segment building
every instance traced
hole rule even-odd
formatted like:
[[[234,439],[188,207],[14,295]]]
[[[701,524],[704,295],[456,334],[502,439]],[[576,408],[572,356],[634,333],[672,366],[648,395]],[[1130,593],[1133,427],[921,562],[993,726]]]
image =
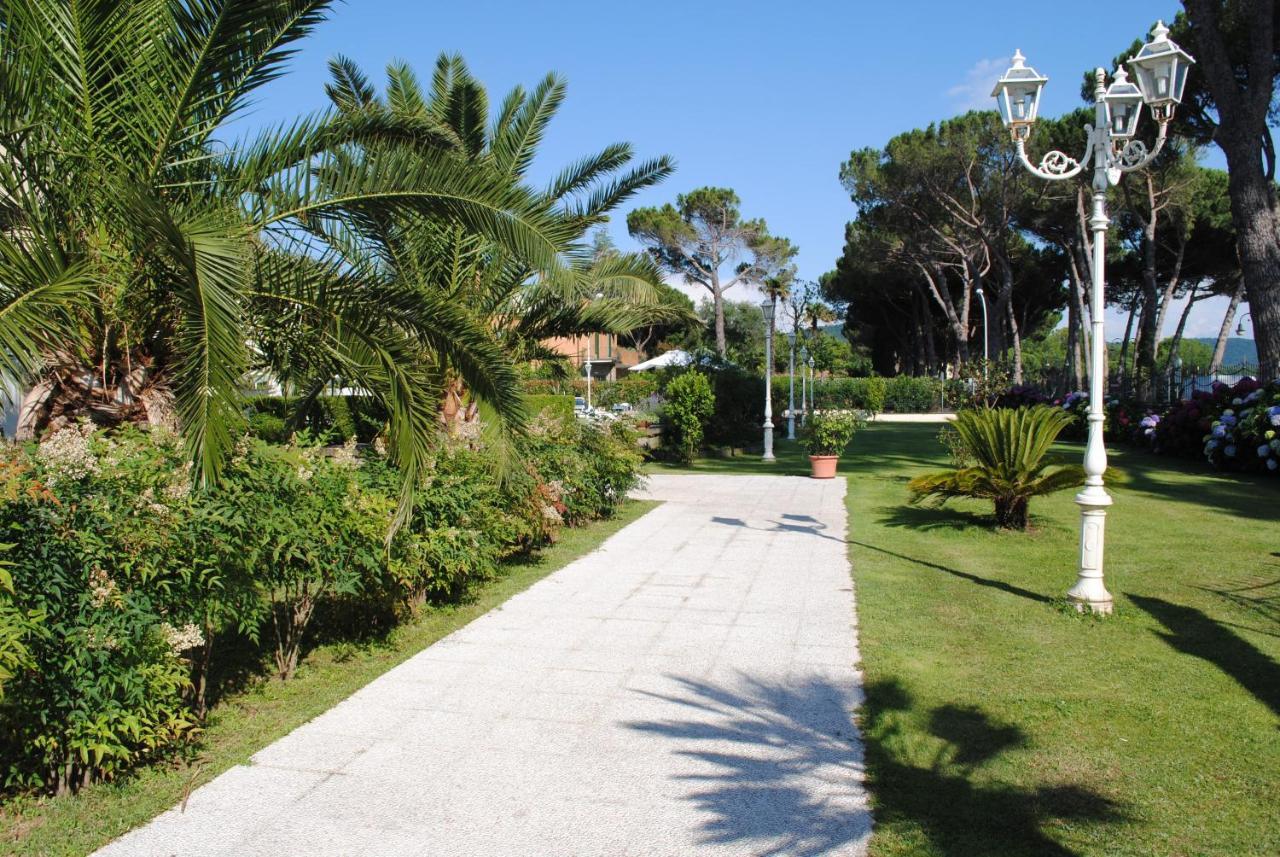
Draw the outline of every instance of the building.
[[[592,378],[599,380],[616,380],[625,369],[642,361],[645,357],[633,348],[621,346],[613,334],[594,333],[572,337],[559,337],[547,340],[544,344],[567,359],[585,375],[585,363],[590,362]]]

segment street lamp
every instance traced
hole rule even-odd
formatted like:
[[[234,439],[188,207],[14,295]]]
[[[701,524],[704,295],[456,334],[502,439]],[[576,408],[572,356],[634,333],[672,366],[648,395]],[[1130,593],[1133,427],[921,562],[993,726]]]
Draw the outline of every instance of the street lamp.
[[[787,438],[790,442],[795,440],[794,391],[795,361],[795,349],[796,335],[794,329],[788,333],[790,353],[789,366],[789,388],[787,430]]]
[[[763,451],[762,460],[769,463],[775,460],[773,449],[773,431],[771,394],[773,329],[776,305],[776,295],[759,304],[764,316],[765,328],[765,390],[763,436]]]
[[[816,379],[814,371],[815,363],[815,357],[811,354],[808,359],[809,375],[810,412],[816,412]]]
[[[980,299],[983,318],[983,330],[984,340],[983,344],[984,362],[983,371],[985,380],[987,376],[989,361],[989,336],[988,313],[987,305],[984,292],[980,286],[975,289],[975,295]]]
[[[809,356],[807,347],[802,344],[800,350],[799,354],[801,361],[802,394],[801,401],[803,414],[802,417],[802,423],[807,419],[808,413],[808,377],[806,369]]]
[[[1107,460],[1103,438],[1104,408],[1103,374],[1107,348],[1104,336],[1104,274],[1106,233],[1110,222],[1106,212],[1106,188],[1118,182],[1122,174],[1145,168],[1163,149],[1170,119],[1182,96],[1188,67],[1195,61],[1169,38],[1164,22],[1157,22],[1148,41],[1129,63],[1138,79],[1135,85],[1122,68],[1108,89],[1105,72],[1101,67],[1095,70],[1095,123],[1087,127],[1088,143],[1083,157],[1077,160],[1057,150],[1046,153],[1037,167],[1027,158],[1026,147],[1046,79],[1027,66],[1020,50],[1014,55],[1013,64],[992,90],[1005,125],[1009,128],[1019,159],[1029,171],[1043,179],[1056,181],[1074,178],[1092,161],[1092,212],[1089,223],[1093,236],[1091,309],[1092,323],[1088,441],[1084,458],[1085,486],[1074,498],[1081,509],[1080,561],[1077,581],[1067,594],[1078,610],[1106,614],[1112,611],[1113,601],[1102,580],[1106,508],[1113,502],[1103,486]],[[1133,139],[1144,101],[1159,125],[1155,146],[1150,151],[1141,140]]]
[[[1244,319],[1248,318],[1251,319],[1251,314],[1247,313],[1241,317],[1235,332],[1237,337],[1243,337],[1246,332],[1244,323]]]
[[[586,358],[584,362],[584,366],[586,378],[586,410],[589,415],[592,409],[591,400],[592,372],[591,345],[591,339],[592,333],[586,333],[587,340],[585,352]],[[595,301],[603,298],[603,292],[597,292],[594,296]]]

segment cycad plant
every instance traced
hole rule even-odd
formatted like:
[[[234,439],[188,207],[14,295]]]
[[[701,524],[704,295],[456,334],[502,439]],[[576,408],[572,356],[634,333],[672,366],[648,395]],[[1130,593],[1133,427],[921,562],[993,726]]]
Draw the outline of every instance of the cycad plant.
[[[940,502],[957,497],[988,499],[994,502],[996,525],[1002,528],[1025,530],[1028,526],[1028,511],[1031,498],[1081,485],[1084,480],[1084,469],[1078,465],[1055,465],[1047,454],[1061,431],[1071,423],[1071,417],[1060,409],[1044,406],[1013,409],[983,408],[961,411],[952,424],[969,461],[953,470],[916,477],[908,485],[914,502],[933,500]]]
[[[447,293],[414,288],[411,278],[385,275],[393,260],[370,251],[354,223],[371,231],[406,218],[429,220],[463,247],[474,242],[508,264],[554,282],[572,255],[576,223],[494,166],[477,163],[468,137],[439,115],[410,111],[332,110],[298,119],[237,144],[222,136],[257,88],[282,73],[282,65],[331,4],[321,0],[10,0],[0,4],[0,376],[29,391],[22,405],[19,430],[30,436],[73,419],[172,424],[183,433],[199,483],[216,478],[242,419],[241,384],[254,361],[308,366],[308,383],[343,381],[377,396],[390,414],[389,447],[412,485],[428,458],[442,392],[432,370],[442,361],[509,426],[518,426],[522,412],[515,371],[491,324]]]

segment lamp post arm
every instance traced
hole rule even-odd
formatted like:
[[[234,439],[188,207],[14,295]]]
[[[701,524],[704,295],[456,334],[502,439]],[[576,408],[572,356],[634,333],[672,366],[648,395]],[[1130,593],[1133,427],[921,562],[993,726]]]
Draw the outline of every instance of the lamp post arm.
[[[1087,127],[1088,133],[1088,144],[1084,155],[1077,161],[1059,150],[1052,150],[1045,154],[1038,166],[1032,163],[1028,157],[1023,139],[1016,139],[1016,149],[1020,160],[1027,170],[1040,178],[1051,181],[1060,181],[1070,179],[1080,174],[1095,152],[1095,135],[1091,127]]]
[[[1112,155],[1112,169],[1116,170],[1121,173],[1128,173],[1141,170],[1151,163],[1161,152],[1167,140],[1168,121],[1161,121],[1159,125],[1158,134],[1153,148],[1148,152],[1146,145],[1143,141],[1136,139],[1129,140],[1123,147]]]

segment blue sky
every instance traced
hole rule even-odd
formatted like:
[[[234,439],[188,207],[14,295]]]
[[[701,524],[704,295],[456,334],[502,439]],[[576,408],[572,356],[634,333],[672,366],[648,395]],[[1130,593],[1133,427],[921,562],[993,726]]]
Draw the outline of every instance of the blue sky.
[[[324,106],[325,62],[336,53],[350,56],[377,80],[388,59],[405,59],[426,79],[440,51],[460,52],[496,100],[516,84],[532,85],[550,70],[568,78],[568,97],[544,144],[535,177],[548,177],[568,162],[613,141],[631,141],[640,157],[669,154],[679,166],[673,178],[637,198],[634,204],[658,204],[699,185],[721,185],[738,190],[745,215],[764,217],[773,231],[798,244],[800,275],[813,279],[834,265],[852,208],[837,179],[839,164],[853,148],[881,145],[895,134],[976,107],[990,107],[989,91],[1016,47],[1049,79],[1041,111],[1048,116],[1078,107],[1081,73],[1110,59],[1159,17],[1171,17],[1180,6],[1171,0],[1126,0],[1106,6],[1105,25],[1083,7],[1043,2],[900,0],[896,2],[688,2],[524,2],[485,0],[448,4],[406,0],[348,0],[306,41],[287,75],[267,86],[242,128],[277,122]],[[631,248],[622,213],[609,228],[620,245]]]

